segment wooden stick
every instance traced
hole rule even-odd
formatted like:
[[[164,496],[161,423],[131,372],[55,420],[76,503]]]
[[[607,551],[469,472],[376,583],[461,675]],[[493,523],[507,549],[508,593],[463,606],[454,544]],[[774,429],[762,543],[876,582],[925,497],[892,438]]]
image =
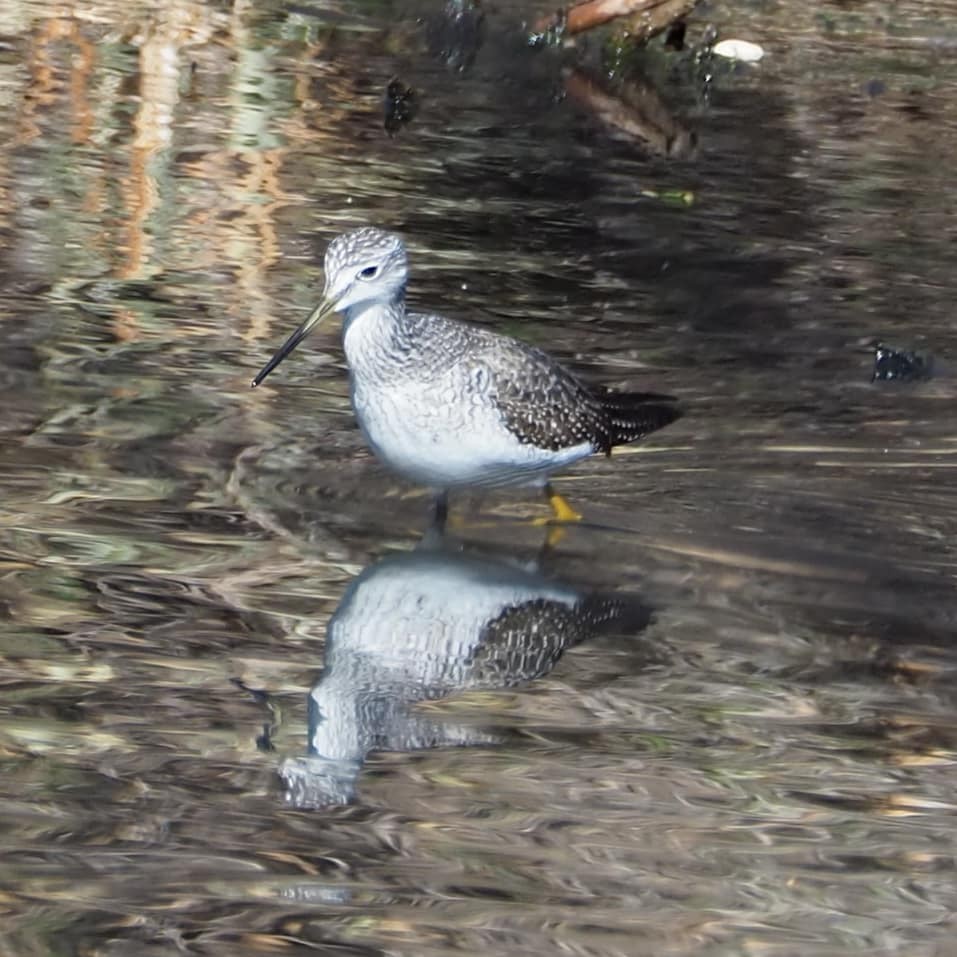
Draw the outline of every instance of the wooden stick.
[[[574,35],[623,16],[635,16],[638,22],[635,30],[640,41],[644,41],[664,30],[673,22],[688,14],[700,0],[585,0],[562,11],[540,18],[532,27],[532,34],[540,34],[559,29],[565,35]]]

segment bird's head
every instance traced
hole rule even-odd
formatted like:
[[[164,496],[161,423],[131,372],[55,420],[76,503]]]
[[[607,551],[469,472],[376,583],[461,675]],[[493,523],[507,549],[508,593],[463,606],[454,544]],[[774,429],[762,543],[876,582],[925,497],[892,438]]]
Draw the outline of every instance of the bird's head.
[[[280,348],[252,382],[254,386],[259,385],[288,354],[331,312],[348,310],[365,303],[391,304],[403,296],[407,278],[407,264],[405,248],[400,236],[371,227],[366,227],[339,236],[331,242],[327,250],[324,263],[325,283],[321,301],[309,316]]]

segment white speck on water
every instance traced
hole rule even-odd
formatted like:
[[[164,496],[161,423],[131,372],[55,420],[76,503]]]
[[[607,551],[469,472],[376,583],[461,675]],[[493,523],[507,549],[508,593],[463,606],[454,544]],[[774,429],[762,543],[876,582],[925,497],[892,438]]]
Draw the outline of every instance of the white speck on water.
[[[765,53],[762,47],[757,44],[748,41],[735,39],[721,40],[713,49],[714,54],[727,59],[750,63],[756,63],[764,57]]]

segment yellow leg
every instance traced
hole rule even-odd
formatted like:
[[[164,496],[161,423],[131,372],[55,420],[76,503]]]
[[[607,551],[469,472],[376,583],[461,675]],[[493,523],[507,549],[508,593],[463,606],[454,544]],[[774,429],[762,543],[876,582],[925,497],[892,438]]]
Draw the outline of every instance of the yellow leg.
[[[551,518],[535,520],[534,524],[568,523],[581,521],[583,516],[573,508],[563,496],[556,492],[550,483],[546,483],[543,489],[546,498],[552,510]]]
[[[553,512],[553,519],[560,522],[577,522],[582,520],[583,516],[573,508],[563,496],[553,490],[550,485],[546,485],[545,492]]]

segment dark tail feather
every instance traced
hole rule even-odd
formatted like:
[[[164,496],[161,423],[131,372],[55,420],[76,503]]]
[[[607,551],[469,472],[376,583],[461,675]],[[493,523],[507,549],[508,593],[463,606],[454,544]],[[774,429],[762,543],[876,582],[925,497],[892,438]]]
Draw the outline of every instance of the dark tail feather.
[[[587,596],[582,603],[577,606],[577,611],[584,616],[589,625],[588,634],[590,638],[612,633],[636,635],[647,628],[654,614],[654,609],[635,596],[624,593],[596,594]]]
[[[607,452],[612,447],[634,441],[645,435],[660,429],[681,417],[682,412],[673,397],[654,393],[619,393],[607,392],[598,396],[606,412],[609,431]]]

